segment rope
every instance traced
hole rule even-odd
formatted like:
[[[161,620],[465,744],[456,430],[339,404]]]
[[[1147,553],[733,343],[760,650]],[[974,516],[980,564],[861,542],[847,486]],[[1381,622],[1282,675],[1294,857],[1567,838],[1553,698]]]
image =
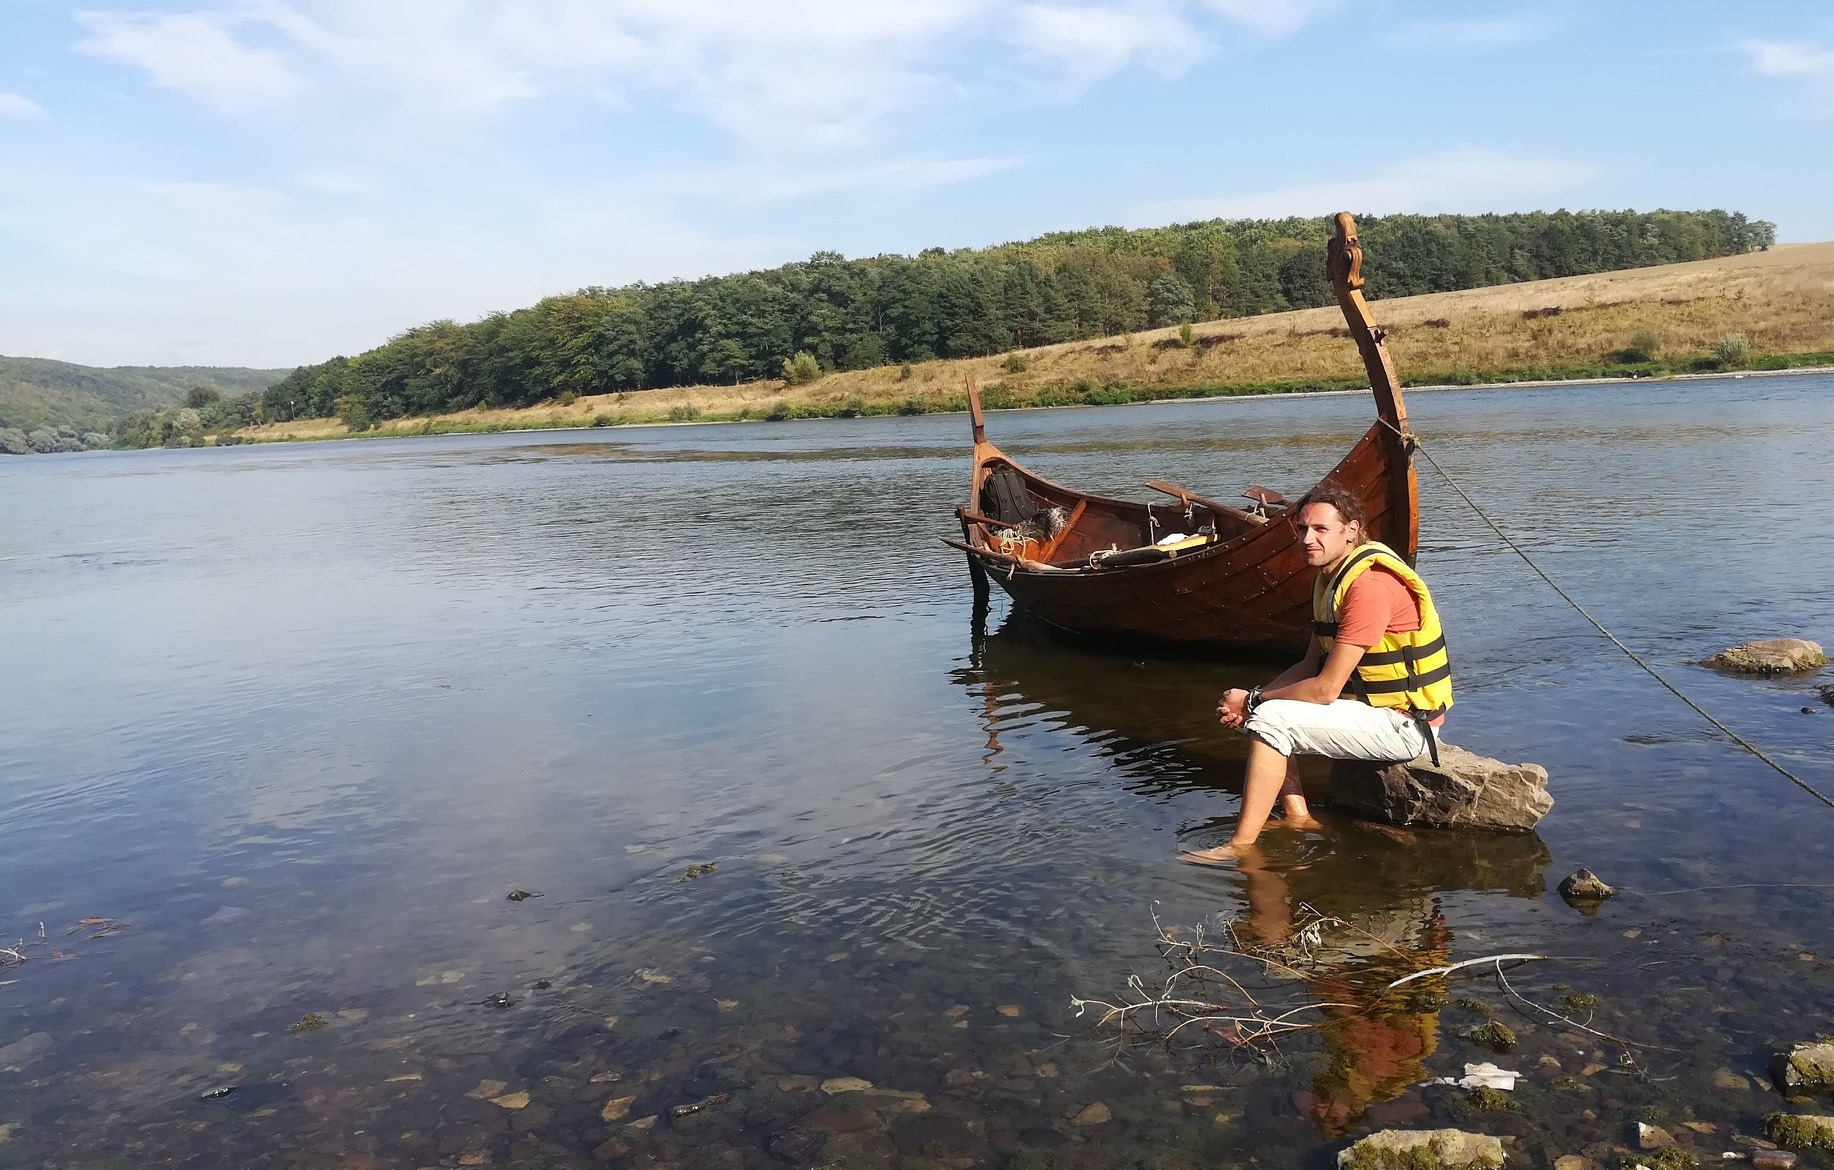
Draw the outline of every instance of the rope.
[[[1471,497],[1420,443],[1417,436],[1405,434],[1383,419],[1383,424],[1420,452],[1439,475],[1514,553],[1556,593],[1634,663],[1719,731],[1824,805],[1834,809],[1834,800],[1788,770],[1760,748],[1731,729],[1657,672],[1648,662],[1627,646],[1536,564]]]

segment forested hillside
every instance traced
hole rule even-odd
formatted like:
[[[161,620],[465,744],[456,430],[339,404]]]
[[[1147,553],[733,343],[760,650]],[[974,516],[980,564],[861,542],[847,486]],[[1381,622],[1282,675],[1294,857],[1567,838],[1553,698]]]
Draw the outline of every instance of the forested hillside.
[[[199,387],[217,396],[245,396],[270,386],[288,371],[209,367],[128,367],[98,368],[51,360],[0,356],[0,453],[19,453],[16,448],[34,449],[28,438],[35,433],[55,437],[61,431],[65,440],[54,449],[70,449],[70,437],[96,436],[81,445],[92,445],[134,411],[151,411],[180,404]],[[38,446],[53,450],[47,437]]]
[[[483,406],[519,406],[554,397],[782,377],[794,384],[829,372],[964,357],[1219,317],[1238,317],[1331,303],[1323,258],[1331,221],[1320,219],[1214,221],[1131,231],[1117,228],[1061,233],[996,247],[850,260],[832,252],[770,270],[691,281],[582,290],[463,326],[447,320],[419,326],[364,354],[301,368],[230,413],[254,422],[337,415],[357,429],[388,418]],[[1394,297],[1733,255],[1774,243],[1774,225],[1715,210],[1366,217],[1360,220],[1370,297]]]

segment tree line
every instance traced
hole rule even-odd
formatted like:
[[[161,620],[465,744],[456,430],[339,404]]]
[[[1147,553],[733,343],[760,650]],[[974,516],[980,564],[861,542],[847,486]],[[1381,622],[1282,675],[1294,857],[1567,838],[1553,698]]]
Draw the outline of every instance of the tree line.
[[[795,382],[830,371],[972,356],[1195,321],[1326,305],[1334,301],[1324,262],[1331,223],[1323,219],[1219,220],[1140,230],[1109,228],[1057,233],[994,247],[853,259],[827,251],[777,268],[719,277],[581,290],[467,324],[439,321],[411,328],[371,351],[299,368],[263,392],[186,407],[194,417],[136,418],[127,427],[138,439],[169,443],[201,426],[337,415],[358,430],[383,419],[483,407],[516,407],[556,397],[783,377]],[[1736,212],[1659,210],[1366,217],[1359,224],[1371,297],[1403,296],[1739,254],[1774,243],[1774,225]]]

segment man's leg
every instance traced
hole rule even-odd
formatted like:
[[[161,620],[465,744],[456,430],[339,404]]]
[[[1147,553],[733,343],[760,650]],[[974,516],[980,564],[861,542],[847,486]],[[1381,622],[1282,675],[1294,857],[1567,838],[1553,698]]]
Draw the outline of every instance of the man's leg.
[[[1292,761],[1258,738],[1251,738],[1250,754],[1245,775],[1241,814],[1231,839],[1225,845],[1205,850],[1181,852],[1180,860],[1195,864],[1214,865],[1233,864],[1241,855],[1241,851],[1255,843],[1286,783]]]
[[[1311,814],[1300,781],[1296,757],[1288,757],[1285,781],[1279,794],[1283,817],[1269,826],[1300,830],[1315,830],[1323,827]]]
[[[1297,772],[1292,757],[1301,754],[1386,761],[1411,759],[1423,750],[1425,741],[1414,722],[1391,711],[1348,700],[1322,705],[1290,700],[1264,700],[1246,726],[1252,742],[1244,789],[1242,813],[1232,839],[1222,847],[1180,854],[1180,859],[1195,864],[1230,865],[1258,838],[1276,801],[1284,797],[1289,816],[1296,809],[1304,820],[1294,827],[1314,827],[1302,794],[1297,794]]]

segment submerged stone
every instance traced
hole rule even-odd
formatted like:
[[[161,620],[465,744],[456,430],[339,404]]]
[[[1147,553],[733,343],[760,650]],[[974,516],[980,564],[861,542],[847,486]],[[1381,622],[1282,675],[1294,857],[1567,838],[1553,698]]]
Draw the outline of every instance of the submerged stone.
[[[19,1070],[45,1055],[53,1045],[52,1037],[43,1031],[30,1034],[18,1041],[0,1048],[0,1070]]]
[[[794,1164],[812,1162],[828,1140],[828,1135],[818,1130],[794,1127],[771,1134],[766,1140],[765,1149],[768,1154],[781,1161]]]
[[[1336,761],[1330,780],[1334,808],[1377,822],[1412,827],[1530,833],[1555,804],[1547,789],[1548,773],[1534,763],[1510,764],[1441,743],[1439,766],[1424,756],[1408,762],[1384,765],[1365,761]]]
[[[1751,641],[1729,648],[1706,660],[1705,666],[1736,673],[1767,675],[1798,673],[1826,665],[1828,658],[1819,644],[1798,637]]]
[[[1674,1137],[1664,1128],[1639,1121],[1636,1127],[1637,1146],[1645,1151],[1673,1147],[1676,1143]]]
[[[1822,1038],[1813,1042],[1795,1045],[1789,1052],[1776,1059],[1775,1076],[1782,1088],[1789,1092],[1804,1091],[1816,1091],[1834,1088],[1834,1039]]]
[[[1749,1161],[1754,1170],[1794,1170],[1798,1159],[1796,1154],[1788,1151],[1758,1149],[1749,1154]]]
[[[1342,1170],[1496,1170],[1503,1165],[1506,1156],[1499,1138],[1453,1129],[1430,1131],[1383,1130],[1357,1141],[1338,1155],[1337,1164]]]

